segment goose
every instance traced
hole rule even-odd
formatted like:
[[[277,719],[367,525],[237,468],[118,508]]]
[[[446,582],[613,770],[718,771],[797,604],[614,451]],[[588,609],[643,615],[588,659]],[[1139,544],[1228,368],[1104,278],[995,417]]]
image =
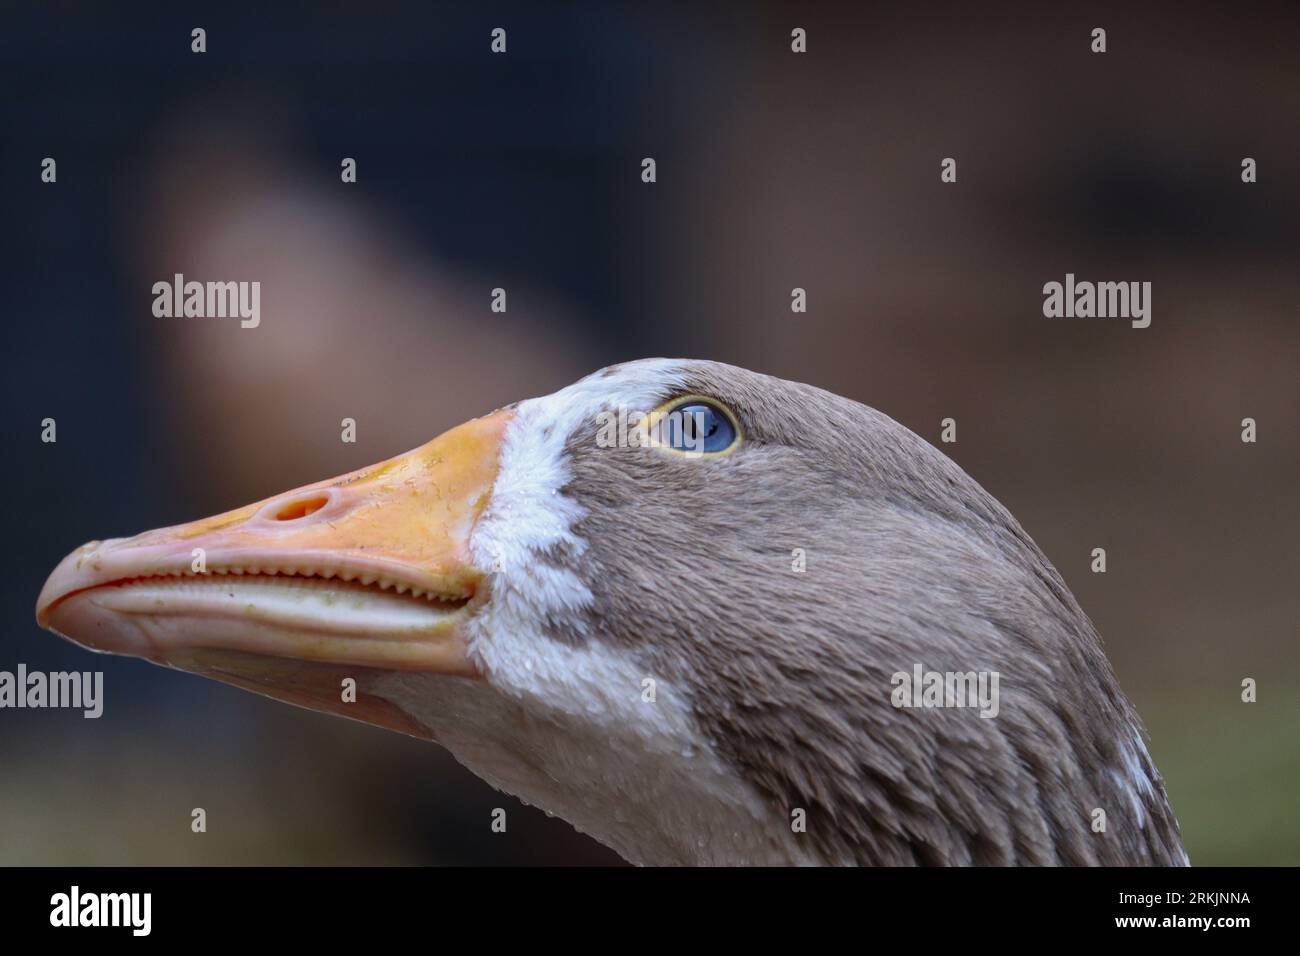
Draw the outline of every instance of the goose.
[[[709,360],[644,359],[604,368],[548,396],[522,401],[460,425],[407,454],[211,518],[78,547],[53,570],[37,601],[38,624],[89,649],[133,656],[438,743],[489,784],[562,818],[638,865],[1187,865],[1178,826],[1134,708],[1122,692],[1095,629],[1053,566],[1008,511],[944,454],[879,411],[826,391]],[[976,678],[996,699],[965,700],[952,676]]]

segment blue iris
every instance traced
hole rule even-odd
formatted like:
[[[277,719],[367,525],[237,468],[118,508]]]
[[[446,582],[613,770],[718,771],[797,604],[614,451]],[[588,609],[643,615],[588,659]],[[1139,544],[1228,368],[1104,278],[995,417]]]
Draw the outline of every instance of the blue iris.
[[[714,405],[697,401],[691,401],[675,407],[665,415],[662,425],[664,442],[668,447],[690,453],[712,453],[724,451],[732,445],[736,438],[735,428],[730,418]]]

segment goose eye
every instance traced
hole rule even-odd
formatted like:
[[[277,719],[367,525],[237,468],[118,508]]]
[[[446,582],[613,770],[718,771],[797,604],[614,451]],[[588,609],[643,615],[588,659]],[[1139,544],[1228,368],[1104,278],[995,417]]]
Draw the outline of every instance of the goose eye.
[[[697,400],[691,400],[674,407],[666,413],[662,421],[662,440],[667,447],[688,453],[705,454],[726,451],[736,442],[736,430],[729,416],[715,405]]]

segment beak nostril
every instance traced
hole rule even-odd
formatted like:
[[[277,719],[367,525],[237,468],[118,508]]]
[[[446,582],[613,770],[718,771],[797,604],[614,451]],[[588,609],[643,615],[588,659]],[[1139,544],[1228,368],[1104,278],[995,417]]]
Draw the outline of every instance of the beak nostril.
[[[322,493],[297,498],[282,504],[271,515],[272,519],[278,521],[290,521],[302,518],[310,515],[324,507],[330,500],[329,496]]]

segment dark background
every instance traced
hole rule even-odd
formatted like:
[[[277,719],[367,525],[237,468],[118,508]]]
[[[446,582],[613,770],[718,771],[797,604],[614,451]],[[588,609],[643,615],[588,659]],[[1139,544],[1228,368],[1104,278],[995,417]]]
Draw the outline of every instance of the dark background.
[[[805,5],[492,4],[108,5],[0,4],[0,290],[4,291],[0,669],[104,670],[106,706],[99,721],[66,711],[0,711],[0,864],[609,862],[609,852],[480,783],[436,747],[134,661],[93,656],[36,628],[32,606],[45,576],[74,545],[210,514],[394,455],[479,412],[557,388],[604,364],[651,355],[708,357],[823,386],[875,406],[937,444],[940,418],[955,417],[959,442],[941,446],[1010,509],[1052,558],[1102,633],[1123,685],[1144,717],[1194,864],[1300,863],[1300,648],[1297,643],[1297,145],[1296,5],[1075,6]],[[262,322],[153,318],[151,285],[172,276],[262,281]],[[1152,281],[1153,323],[1042,317],[1042,285],[1069,272],[1090,280]],[[509,806],[509,834],[490,834],[488,813]],[[1091,548],[1107,548],[1109,573],[1089,573]],[[809,313],[790,313],[792,287],[808,289]],[[1242,678],[1259,681],[1259,703],[1239,702]],[[358,420],[357,444],[338,441],[342,417]],[[340,183],[342,157],[358,159],[358,183]],[[508,54],[491,55],[489,32],[508,30]],[[509,290],[508,314],[488,310],[495,286]],[[209,833],[189,832],[194,806],[208,810]],[[808,54],[789,51],[794,26],[808,30]],[[940,160],[957,159],[958,183],[940,183]],[[643,156],[658,160],[658,183],[640,182]],[[207,29],[208,53],[189,52],[193,27]],[[1108,30],[1108,53],[1089,52],[1095,26]],[[42,418],[57,419],[58,443],[40,442]],[[1239,441],[1246,416],[1259,422],[1258,444]],[[1244,156],[1257,159],[1259,182],[1240,182]],[[57,184],[39,181],[45,156],[58,160]]]

